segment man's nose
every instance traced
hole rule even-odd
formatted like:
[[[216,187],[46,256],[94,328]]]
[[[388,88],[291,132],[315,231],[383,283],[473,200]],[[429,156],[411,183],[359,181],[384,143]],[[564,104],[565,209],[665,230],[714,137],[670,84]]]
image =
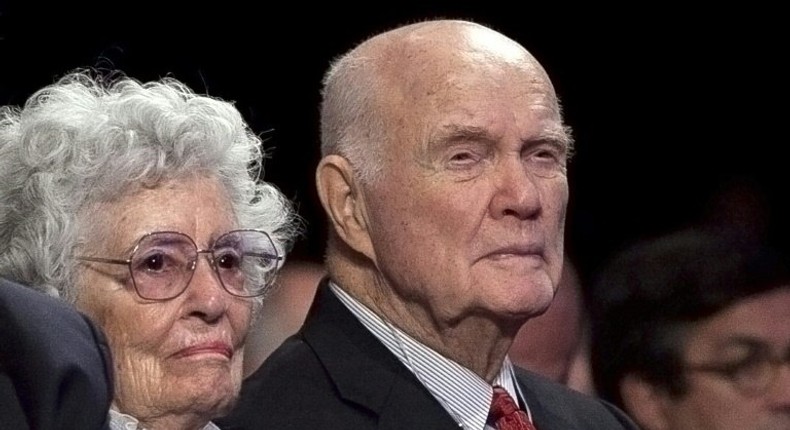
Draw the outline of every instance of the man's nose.
[[[545,180],[530,173],[525,163],[518,156],[501,161],[496,167],[495,192],[491,202],[491,215],[496,219],[512,216],[522,220],[531,218],[539,214],[542,208],[541,196],[538,181]]]

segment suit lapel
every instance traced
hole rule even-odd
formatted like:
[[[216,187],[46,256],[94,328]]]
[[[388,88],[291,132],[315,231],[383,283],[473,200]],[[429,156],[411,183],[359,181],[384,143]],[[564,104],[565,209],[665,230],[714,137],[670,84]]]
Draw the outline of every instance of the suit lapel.
[[[520,368],[516,368],[516,378],[526,402],[532,414],[532,418],[537,428],[541,430],[564,430],[581,429],[575,421],[571,421],[567,417],[574,414],[573,410],[565,411],[560,410],[565,406],[566,402],[558,398],[554,398],[553,391],[545,390],[541,388],[544,382],[536,378],[528,372]]]
[[[366,329],[334,295],[325,280],[321,283],[303,329],[304,340],[311,346],[331,377],[342,398],[367,409],[379,416],[379,429],[408,428],[457,429],[457,424],[438,402],[405,366],[376,338]]]

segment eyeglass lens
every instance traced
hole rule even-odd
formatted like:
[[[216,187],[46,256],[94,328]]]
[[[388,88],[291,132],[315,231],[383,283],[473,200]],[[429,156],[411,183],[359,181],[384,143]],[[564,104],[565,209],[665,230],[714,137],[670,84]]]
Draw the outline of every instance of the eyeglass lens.
[[[775,358],[767,346],[760,348],[756,348],[751,351],[749,356],[733,367],[732,375],[733,381],[745,391],[751,393],[759,393],[766,389],[775,379],[776,373],[781,365],[790,363],[790,354],[782,358]]]
[[[739,360],[727,363],[690,366],[689,370],[717,373],[731,380],[736,387],[746,394],[751,395],[759,395],[771,386],[774,381],[780,366],[790,364],[790,351],[783,357],[774,357],[769,346],[758,342],[747,342],[745,355]]]

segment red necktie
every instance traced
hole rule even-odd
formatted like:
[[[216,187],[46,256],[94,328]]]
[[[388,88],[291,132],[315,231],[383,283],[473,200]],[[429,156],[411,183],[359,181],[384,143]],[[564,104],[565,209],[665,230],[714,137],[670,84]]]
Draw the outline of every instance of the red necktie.
[[[505,389],[500,386],[493,387],[493,398],[489,415],[498,430],[536,430],[524,411],[519,409],[513,398],[509,395]]]

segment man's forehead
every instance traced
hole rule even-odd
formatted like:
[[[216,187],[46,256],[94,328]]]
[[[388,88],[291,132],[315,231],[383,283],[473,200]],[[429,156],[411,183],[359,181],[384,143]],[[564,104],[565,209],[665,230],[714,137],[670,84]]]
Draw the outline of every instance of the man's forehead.
[[[418,85],[455,74],[489,73],[493,68],[514,67],[521,73],[528,73],[541,82],[550,82],[544,70],[537,60],[522,46],[515,41],[497,32],[482,26],[466,22],[442,22],[414,26],[408,31],[396,32],[379,40],[372,41],[360,47],[358,54],[364,57],[375,58],[379,74],[390,77],[393,82],[403,86]]]

